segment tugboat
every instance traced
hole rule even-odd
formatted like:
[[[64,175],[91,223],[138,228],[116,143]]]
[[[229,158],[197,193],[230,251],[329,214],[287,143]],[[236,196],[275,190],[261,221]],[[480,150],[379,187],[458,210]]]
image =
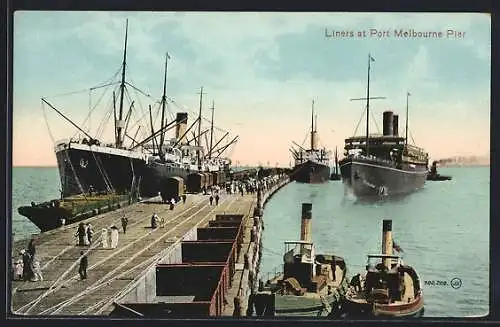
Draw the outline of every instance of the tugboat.
[[[331,174],[330,179],[336,181],[341,180],[341,176],[339,168],[338,161],[337,148],[335,148],[335,161],[334,172]]]
[[[432,165],[428,172],[427,176],[427,180],[432,181],[441,181],[450,180],[453,178],[450,176],[442,175],[438,173],[437,172],[437,161],[433,161]]]
[[[334,255],[316,254],[312,238],[311,218],[312,203],[302,203],[302,214],[301,237],[300,241],[285,241],[285,249],[283,271],[272,278],[264,285],[260,285],[258,293],[250,297],[250,307],[255,306],[257,316],[328,316],[332,317],[339,316],[341,303],[348,286],[346,265],[343,258]]]
[[[365,273],[353,276],[342,308],[347,317],[370,316],[397,317],[421,317],[424,312],[424,300],[419,278],[414,268],[403,263],[401,256],[392,254],[393,248],[402,251],[392,240],[392,220],[383,220],[382,254],[369,255]]]

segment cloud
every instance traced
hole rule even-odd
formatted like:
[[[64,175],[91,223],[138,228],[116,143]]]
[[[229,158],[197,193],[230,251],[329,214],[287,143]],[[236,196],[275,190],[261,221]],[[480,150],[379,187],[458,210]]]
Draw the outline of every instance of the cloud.
[[[18,12],[15,17],[14,64],[14,129],[22,129],[28,121],[24,119],[34,111],[39,116],[40,97],[87,88],[108,79],[119,69],[122,59],[125,18],[129,19],[127,75],[134,84],[157,98],[161,96],[165,53],[170,52],[167,91],[181,106],[169,105],[174,110],[190,109],[190,119],[194,119],[198,110],[200,85],[205,87],[204,112],[208,116],[208,106],[214,99],[216,124],[241,137],[234,151],[235,160],[254,160],[267,155],[288,164],[290,140],[300,142],[307,131],[311,100],[316,99],[320,135],[327,147],[342,146],[344,137],[351,135],[363,111],[364,103],[348,100],[366,95],[366,62],[368,51],[377,59],[372,68],[371,95],[386,96],[387,100],[373,101],[372,114],[379,119],[383,110],[390,108],[404,113],[406,89],[411,91],[410,105],[415,135],[423,135],[434,120],[455,122],[456,131],[450,130],[450,136],[434,136],[435,143],[440,144],[468,128],[470,121],[475,121],[470,137],[490,146],[483,132],[489,124],[490,34],[489,17],[480,14],[264,13],[207,13],[197,12],[175,13],[145,12]],[[420,31],[465,31],[465,37],[460,39],[334,38],[324,38],[325,29],[340,31],[412,29]],[[75,99],[56,99],[55,104],[77,121],[82,122],[88,112],[88,92]],[[93,114],[92,126],[97,127],[97,118],[110,108],[109,94],[98,113]],[[151,100],[143,99],[137,115],[146,113]],[[51,140],[42,137],[42,123],[36,130],[45,149]],[[57,122],[55,134],[74,133]],[[18,145],[29,146],[22,133],[16,132]],[[443,150],[430,142],[425,145],[437,152]],[[97,92],[91,97],[94,104],[98,97]],[[49,122],[62,119],[54,115]],[[104,135],[113,136],[109,129]]]

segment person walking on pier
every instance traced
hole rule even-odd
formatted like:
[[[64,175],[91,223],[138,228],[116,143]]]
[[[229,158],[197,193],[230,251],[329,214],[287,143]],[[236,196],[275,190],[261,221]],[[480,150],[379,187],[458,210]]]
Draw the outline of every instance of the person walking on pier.
[[[15,264],[15,276],[17,280],[22,280],[23,278],[23,261],[20,259],[18,259]]]
[[[170,203],[170,210],[173,210],[175,205],[175,199],[173,198],[171,198]]]
[[[124,214],[121,219],[122,229],[123,227],[123,233],[126,234],[126,230],[128,222],[128,220],[125,216]]]
[[[31,261],[32,260],[30,255],[27,251],[23,249],[20,253],[22,256],[23,269],[22,276],[24,281],[29,281],[33,276],[32,266]]]
[[[33,238],[31,238],[30,242],[29,242],[27,251],[31,258],[34,258],[36,253],[35,239]]]
[[[155,212],[151,218],[151,227],[152,229],[156,229],[157,227],[158,221],[159,219],[156,213]]]
[[[84,239],[86,236],[86,232],[85,227],[83,222],[80,222],[79,226],[78,224],[78,229],[76,234],[74,235],[78,237],[78,244],[79,246],[83,246],[85,245],[85,241]]]
[[[101,237],[102,247],[106,249],[109,247],[108,236],[108,230],[105,228],[103,228],[101,233]]]
[[[43,281],[43,277],[41,271],[41,267],[40,263],[38,259],[34,259],[33,261],[33,265],[34,281]]]
[[[209,201],[210,203],[211,206],[213,203],[214,198],[213,195],[210,195]]]
[[[111,226],[111,248],[114,249],[118,246],[118,242],[119,236],[118,229],[115,225]]]
[[[87,242],[89,246],[92,242],[92,236],[94,232],[90,223],[87,223],[86,228],[86,230]]]
[[[216,193],[215,197],[215,201],[216,207],[218,205],[219,201],[220,198],[218,193]]]
[[[185,195],[187,194],[183,194],[182,197],[183,204],[185,204],[187,196]]]
[[[88,259],[86,255],[85,255],[83,251],[81,251],[80,254],[81,256],[79,268],[79,272],[81,280],[87,279],[87,275]]]

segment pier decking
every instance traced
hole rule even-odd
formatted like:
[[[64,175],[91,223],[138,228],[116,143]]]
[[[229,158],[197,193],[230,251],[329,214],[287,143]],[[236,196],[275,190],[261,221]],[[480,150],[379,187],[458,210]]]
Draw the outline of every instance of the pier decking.
[[[94,234],[92,246],[77,246],[75,236],[77,224],[70,225],[35,236],[36,242],[36,255],[40,261],[44,280],[35,282],[14,281],[12,293],[12,310],[14,314],[36,315],[107,315],[112,309],[112,302],[116,295],[129,284],[140,276],[146,268],[160,259],[162,251],[179,241],[187,233],[194,228],[205,224],[217,214],[225,213],[251,215],[257,200],[255,194],[232,194],[222,194],[218,205],[210,206],[208,196],[198,195],[188,195],[186,203],[178,203],[172,211],[167,205],[161,203],[159,198],[135,204],[82,221],[92,223]],[[103,249],[100,241],[102,228],[108,228],[114,224],[120,229],[118,246],[114,249]],[[88,257],[87,280],[81,280],[78,274],[80,251],[84,251]],[[151,217],[155,212],[165,220],[165,225],[154,230],[150,228]],[[18,252],[27,246],[27,240],[13,243],[13,258],[19,257]],[[128,219],[126,235],[122,232],[120,220],[124,213]]]

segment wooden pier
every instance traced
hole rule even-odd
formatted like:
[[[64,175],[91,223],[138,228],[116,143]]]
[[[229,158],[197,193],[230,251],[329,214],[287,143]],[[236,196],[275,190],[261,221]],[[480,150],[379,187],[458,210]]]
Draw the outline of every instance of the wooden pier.
[[[92,224],[94,232],[93,240],[91,246],[77,246],[75,235],[78,224],[70,225],[34,236],[36,241],[36,253],[42,268],[43,281],[13,281],[11,307],[15,315],[107,315],[112,309],[112,303],[117,294],[140,276],[146,268],[158,261],[162,251],[176,243],[189,231],[196,227],[204,225],[217,214],[226,213],[244,214],[246,218],[251,216],[257,200],[255,194],[236,194],[230,195],[222,193],[219,204],[210,206],[208,195],[188,195],[186,203],[178,203],[172,211],[167,204],[161,203],[159,198],[135,204],[85,220]],[[113,225],[120,230],[118,246],[114,249],[101,248],[101,230]],[[80,256],[80,251],[84,251],[88,257],[87,279],[81,281],[78,273]],[[13,243],[12,259],[18,259],[20,250],[27,248],[28,240]],[[156,213],[165,220],[165,226],[151,229],[150,224],[152,213]],[[126,234],[122,231],[120,219],[124,214],[129,219]]]
[[[43,281],[12,281],[11,311],[16,315],[58,315],[65,316],[88,315],[108,315],[113,309],[113,302],[145,276],[146,271],[160,261],[166,252],[178,245],[188,233],[199,227],[203,227],[218,214],[243,214],[244,233],[243,250],[237,259],[237,268],[234,275],[234,284],[228,291],[229,298],[225,306],[224,315],[234,315],[234,298],[238,298],[242,305],[240,314],[244,315],[247,299],[252,287],[249,277],[249,270],[255,270],[257,263],[255,242],[250,235],[254,224],[253,213],[262,211],[262,207],[268,197],[289,181],[287,177],[261,194],[260,198],[255,194],[229,194],[221,193],[219,205],[210,205],[209,195],[193,194],[188,195],[186,203],[179,202],[172,210],[157,197],[87,219],[83,223],[90,222],[94,231],[93,243],[88,246],[78,246],[76,234],[78,223],[35,235],[36,256],[40,262],[43,277]],[[119,228],[119,239],[117,248],[102,248],[101,230],[114,225]],[[88,256],[87,280],[81,280],[78,273],[81,250]],[[20,251],[27,248],[29,240],[15,241],[12,250],[12,260],[20,259]],[[164,220],[164,226],[160,223],[157,229],[151,229],[151,217],[155,213]],[[129,221],[125,235],[121,227],[121,219],[125,215]],[[251,258],[251,267],[244,269],[245,256]]]

